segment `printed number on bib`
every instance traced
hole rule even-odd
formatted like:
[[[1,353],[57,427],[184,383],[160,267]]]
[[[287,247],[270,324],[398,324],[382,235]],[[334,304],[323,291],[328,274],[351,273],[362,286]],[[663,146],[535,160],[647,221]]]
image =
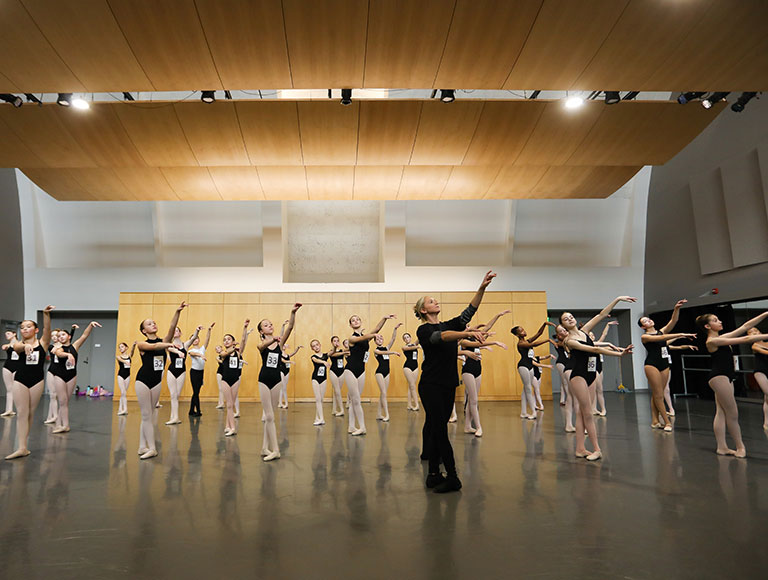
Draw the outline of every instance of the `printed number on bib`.
[[[37,351],[33,351],[32,353],[27,355],[26,358],[26,364],[29,365],[34,365],[38,364],[39,360],[39,352]]]
[[[19,355],[14,349],[11,353],[11,360],[19,360]]]
[[[232,369],[238,369],[239,367],[239,359],[235,356],[230,356],[229,359],[229,368]]]
[[[529,359],[533,359],[535,355],[533,349],[529,349],[528,352],[528,357]]]
[[[124,363],[123,361],[124,368],[129,369],[131,368],[131,361],[125,361]]]
[[[665,346],[661,348],[661,354],[662,358],[670,359],[671,358],[667,347]]]
[[[184,360],[180,357],[175,359],[175,367],[176,369],[180,369],[184,368]]]
[[[66,370],[71,370],[75,369],[75,363],[67,359],[65,366]]]
[[[164,366],[164,361],[162,356],[154,356],[153,359],[153,370],[156,371],[162,371]]]
[[[382,359],[385,360],[389,360],[389,355],[382,355]]]
[[[320,366],[318,367],[317,376],[320,377],[324,377],[325,375],[326,367],[324,366]]]
[[[279,357],[278,353],[269,353],[267,357],[266,364],[267,368],[277,368],[278,366],[279,361]]]
[[[344,364],[343,359],[344,358],[341,357],[337,358],[337,368],[341,369],[344,368]]]
[[[600,362],[603,363],[605,362],[604,355],[602,354],[599,355],[600,359]]]
[[[597,361],[597,357],[592,356],[588,358],[587,365],[587,372],[596,372]]]
[[[418,351],[414,350],[412,355],[412,359],[414,360],[418,360]]]
[[[238,367],[241,371],[243,367],[243,361],[241,360],[239,360],[239,361]]]
[[[54,363],[58,364],[59,363],[59,359],[58,356],[54,355]]]
[[[734,368],[736,371],[740,370],[739,365],[739,360],[738,356],[733,356]]]
[[[366,363],[368,362],[369,358],[369,352],[365,352],[363,359],[363,362]]]

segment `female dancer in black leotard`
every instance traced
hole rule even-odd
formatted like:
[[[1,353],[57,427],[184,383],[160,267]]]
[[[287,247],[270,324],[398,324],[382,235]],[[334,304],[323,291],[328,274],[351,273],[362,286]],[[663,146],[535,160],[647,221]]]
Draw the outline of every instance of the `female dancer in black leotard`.
[[[223,340],[223,349],[219,356],[223,363],[221,367],[221,378],[226,408],[226,417],[224,435],[229,437],[237,434],[235,419],[235,402],[238,394],[243,364],[242,358],[245,352],[249,332],[248,328],[250,323],[250,319],[245,319],[243,329],[241,343],[236,343],[233,335],[225,334]]]
[[[642,342],[647,352],[644,369],[651,392],[651,427],[662,429],[667,432],[672,432],[672,424],[667,414],[664,402],[664,390],[669,377],[671,358],[668,351],[667,341],[675,339],[695,337],[695,335],[681,333],[670,334],[678,320],[680,310],[687,300],[679,300],[675,305],[671,319],[661,330],[656,330],[654,321],[648,317],[641,317],[638,321],[638,325],[643,329]],[[664,420],[664,425],[659,424],[659,416]]]
[[[299,345],[292,353],[288,353],[289,348],[288,344],[284,344],[280,362],[280,369],[282,380],[280,390],[279,402],[278,407],[285,409],[288,409],[288,404],[287,390],[291,367],[293,363],[291,359],[303,348],[303,345]]]
[[[316,410],[316,414],[313,425],[317,426],[324,425],[323,401],[327,386],[327,379],[331,364],[328,353],[322,353],[321,343],[317,339],[313,339],[310,343],[310,347],[312,352],[310,359],[313,365],[313,370],[311,378],[313,390],[315,396]]]
[[[197,339],[202,326],[198,326],[189,340],[185,342],[181,340],[182,331],[178,326],[175,330],[173,340],[173,347],[167,349],[169,360],[169,365],[166,374],[166,381],[170,395],[171,408],[169,421],[164,424],[169,425],[174,425],[182,423],[179,417],[179,397],[184,385],[186,377],[186,362],[188,350],[196,338]]]
[[[380,391],[378,406],[377,419],[387,423],[390,419],[388,409],[387,393],[390,380],[390,369],[389,356],[400,356],[400,353],[391,350],[396,338],[397,329],[403,324],[399,323],[394,327],[390,343],[385,348],[383,336],[378,334],[374,337],[375,347],[374,354],[378,364],[375,373],[375,378]]]
[[[344,405],[341,391],[342,377],[344,371],[345,363],[344,357],[348,354],[348,351],[342,348],[340,344],[340,340],[338,336],[332,336],[331,341],[332,347],[328,354],[331,363],[330,368],[330,378],[333,392],[332,395],[332,414],[337,417],[344,415]]]
[[[414,313],[422,322],[416,334],[424,353],[418,390],[425,413],[425,422],[423,430],[424,449],[422,454],[430,462],[425,485],[439,493],[458,491],[462,486],[457,474],[453,452],[448,435],[447,425],[455,400],[455,391],[459,383],[457,365],[458,341],[469,338],[483,343],[488,336],[485,332],[466,329],[481,302],[487,287],[496,275],[488,270],[470,303],[460,315],[448,321],[440,322],[439,317],[441,311],[439,303],[434,297],[424,296],[417,301],[414,307]],[[447,477],[443,476],[440,470],[441,462],[446,469]]]
[[[620,356],[631,354],[633,346],[615,350],[604,347],[596,347],[587,334],[597,323],[608,316],[613,308],[620,302],[636,302],[634,297],[622,296],[615,299],[596,316],[589,320],[580,330],[574,316],[569,312],[564,312],[560,317],[560,323],[568,332],[564,345],[569,349],[572,362],[572,367],[569,383],[571,393],[577,405],[575,430],[576,440],[576,457],[586,457],[589,461],[601,459],[602,455],[597,436],[593,417],[591,411],[589,388],[593,387],[596,378],[597,360],[599,354],[611,356]],[[590,453],[585,446],[585,428],[594,446],[594,451]]]
[[[167,356],[166,350],[174,346],[172,342],[181,312],[188,305],[183,301],[177,308],[172,318],[168,332],[162,339],[157,336],[158,328],[156,322],[151,319],[145,319],[140,324],[140,332],[145,336],[145,340],[137,342],[142,364],[136,376],[134,385],[141,413],[141,425],[140,430],[139,453],[140,459],[148,459],[158,455],[155,438],[156,406],[160,397],[162,378]]]
[[[258,378],[261,402],[264,410],[264,434],[262,452],[265,461],[270,461],[281,457],[278,444],[275,420],[275,410],[278,405],[279,389],[282,379],[279,368],[283,345],[292,332],[295,322],[296,313],[301,306],[299,302],[292,307],[290,318],[283,334],[278,337],[274,336],[274,327],[271,321],[265,319],[259,322],[257,328],[262,340],[258,347],[262,358],[262,364]]]
[[[564,342],[568,335],[568,331],[561,325],[556,325],[555,334],[549,342],[555,347],[557,355],[556,368],[559,374],[561,390],[561,404],[564,408],[563,411],[565,418],[565,432],[571,433],[575,432],[575,428],[573,424],[574,406],[574,400],[570,391],[569,380],[572,369],[572,362],[570,358],[570,354]],[[562,392],[566,393],[565,399],[562,398]]]
[[[69,403],[76,385],[78,351],[90,334],[94,327],[102,327],[98,322],[92,321],[85,329],[80,337],[72,344],[70,333],[64,330],[59,331],[59,337],[60,345],[51,352],[54,359],[49,370],[54,376],[54,386],[58,402],[58,417],[57,426],[52,433],[64,433],[70,431],[69,418]]]
[[[190,380],[193,391],[190,403],[189,416],[198,417],[202,416],[199,397],[204,381],[204,372],[206,360],[205,354],[210,342],[212,329],[215,325],[215,322],[208,327],[205,341],[201,347],[199,336],[194,339],[191,346],[188,351],[190,358],[191,365],[190,374]]]
[[[37,335],[39,330],[36,322],[31,320],[22,321],[20,328],[22,340],[14,343],[13,350],[20,355],[19,365],[14,376],[13,391],[13,396],[18,415],[16,425],[18,445],[16,450],[5,458],[9,460],[29,455],[28,442],[29,430],[33,416],[43,391],[44,385],[44,369],[46,354],[51,338],[51,329],[50,312],[56,307],[48,305],[43,311],[44,326],[42,335],[38,341]]]
[[[118,371],[117,382],[120,393],[117,415],[127,415],[127,394],[129,386],[131,363],[136,347],[137,341],[134,342],[128,353],[128,345],[122,341],[118,346],[120,354],[115,357],[118,364]]]
[[[605,405],[605,401],[603,391],[603,385],[604,373],[603,371],[604,355],[600,354],[598,358],[597,365],[597,377],[594,390],[590,391],[591,403],[591,411],[593,415],[605,417],[607,413]],[[596,346],[603,346],[611,348],[616,345],[604,341],[611,326],[619,325],[617,321],[610,321],[604,327],[599,340],[596,340],[594,333],[590,333],[590,338],[596,341]]]
[[[732,345],[749,344],[768,340],[768,334],[754,334],[743,336],[749,329],[755,327],[768,317],[768,311],[748,321],[735,330],[721,335],[723,324],[716,315],[706,314],[696,317],[696,324],[702,336],[706,338],[705,343],[707,352],[711,354],[711,371],[709,375],[708,384],[715,394],[716,412],[713,424],[713,428],[717,444],[716,452],[720,455],[734,455],[740,458],[746,457],[746,449],[743,442],[738,421],[738,409],[734,396],[733,381],[736,375]],[[728,448],[726,440],[726,427],[736,445],[736,450]]]
[[[763,430],[768,430],[768,341],[759,341],[752,344],[751,349],[754,356],[754,377],[764,396],[763,406],[764,414]],[[760,331],[754,327],[748,330],[747,334],[750,336],[760,335]]]
[[[410,334],[406,332],[403,334],[402,338],[405,345],[402,349],[404,356],[403,372],[407,383],[407,410],[415,411],[419,410],[417,387],[418,377],[418,357],[419,359],[418,351],[420,347],[418,341],[413,342]]]
[[[20,358],[19,354],[12,347],[18,340],[16,331],[8,330],[5,333],[5,337],[8,342],[1,347],[6,353],[6,359],[3,368],[3,382],[6,389],[6,403],[5,410],[0,417],[11,417],[16,415],[13,409],[13,377],[17,369]]]
[[[551,369],[554,366],[545,364],[542,361],[552,358],[551,354],[541,356],[535,356],[532,362],[534,374],[533,375],[532,385],[537,406],[537,410],[542,411],[544,410],[543,403],[540,392],[542,369],[547,368]]]
[[[542,324],[537,332],[532,337],[528,338],[526,331],[520,326],[513,327],[511,331],[518,339],[517,350],[520,355],[520,359],[517,366],[523,385],[523,392],[521,398],[521,418],[530,419],[536,419],[536,406],[532,388],[533,368],[534,348],[540,345],[548,342],[548,338],[538,340],[547,326],[556,327],[553,323],[547,321]]]
[[[397,318],[393,313],[382,318],[371,333],[362,334],[362,320],[357,314],[350,317],[349,324],[353,331],[352,335],[349,339],[350,351],[343,377],[347,386],[350,403],[349,423],[348,432],[354,436],[366,434],[365,422],[361,402],[361,397],[365,382],[365,368],[369,355],[369,343],[381,330],[387,320]]]

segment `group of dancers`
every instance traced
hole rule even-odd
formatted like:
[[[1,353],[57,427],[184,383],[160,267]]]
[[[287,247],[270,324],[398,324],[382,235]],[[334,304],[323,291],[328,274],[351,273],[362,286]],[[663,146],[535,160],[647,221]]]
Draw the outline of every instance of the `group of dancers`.
[[[323,403],[329,376],[333,395],[333,416],[344,416],[341,384],[348,386],[348,433],[354,437],[367,434],[361,399],[372,340],[377,364],[375,375],[379,391],[377,419],[386,422],[390,419],[387,401],[391,356],[404,356],[403,370],[408,386],[408,410],[419,411],[419,399],[425,412],[422,459],[430,461],[426,486],[440,493],[460,489],[447,429],[448,423],[456,420],[455,391],[459,384],[457,359],[461,361],[465,398],[465,433],[483,437],[478,401],[482,378],[482,350],[507,345],[492,339],[495,322],[511,311],[503,310],[486,323],[470,324],[495,273],[488,271],[470,304],[455,319],[440,321],[440,303],[431,295],[420,298],[412,310],[421,323],[414,339],[405,332],[401,350],[392,350],[402,323],[395,323],[388,343],[380,332],[395,315],[386,315],[367,333],[359,315],[349,317],[351,335],[346,341],[332,336],[330,350],[324,353],[319,339],[311,340],[312,384],[316,402],[314,425],[324,425]],[[556,368],[561,379],[561,403],[566,409],[566,432],[576,435],[576,456],[592,462],[603,458],[593,417],[606,415],[602,389],[602,367],[605,356],[623,357],[633,352],[633,345],[622,347],[604,341],[612,321],[607,324],[598,340],[592,331],[621,302],[636,302],[632,296],[619,296],[583,325],[569,311],[561,314],[558,325],[546,320],[532,337],[519,325],[512,328],[520,358],[517,366],[522,382],[521,419],[535,419],[544,408],[539,389],[542,368]],[[20,326],[21,340],[14,331],[8,331],[3,349],[9,351],[2,374],[8,393],[4,417],[16,416],[18,446],[6,459],[28,456],[29,426],[44,389],[46,354],[51,354],[48,382],[53,393],[48,421],[57,423],[52,433],[62,434],[70,431],[68,405],[76,384],[78,350],[99,322],[91,322],[75,340],[76,328],[51,330],[51,305],[44,308],[42,335],[36,321],[24,320]],[[155,434],[156,414],[164,373],[171,397],[170,425],[179,424],[179,395],[185,383],[188,356],[191,361],[190,378],[193,391],[189,415],[201,416],[199,396],[214,322],[208,326],[205,341],[201,341],[202,325],[184,342],[177,323],[186,303],[179,304],[164,335],[160,336],[157,322],[147,318],[138,325],[143,339],[119,345],[118,363],[119,415],[125,415],[132,357],[138,348],[141,364],[134,382],[141,415],[139,458],[148,459],[158,455]],[[239,341],[230,333],[215,348],[221,407],[226,407],[225,437],[237,435],[238,393],[249,334],[258,331],[261,365],[258,377],[264,427],[262,454],[264,462],[280,458],[274,410],[287,405],[286,385],[292,359],[301,347],[289,354],[287,345],[301,304],[296,303],[279,332],[270,320],[261,320],[253,330],[246,318]],[[733,391],[735,365],[731,346],[750,343],[756,358],[756,380],[765,393],[765,426],[768,430],[768,334],[761,334],[755,327],[768,317],[767,311],[729,333],[722,333],[723,325],[715,315],[701,315],[696,321],[700,336],[713,361],[708,383],[715,393],[716,407],[714,426],[718,454],[747,456],[738,425],[738,413]],[[678,301],[669,322],[658,331],[653,320],[644,316],[638,322],[647,354],[644,367],[651,392],[651,427],[672,433],[674,410],[665,401],[671,361],[670,348],[696,349],[695,345],[671,346],[674,341],[696,338],[695,334],[672,332],[685,300]],[[534,348],[551,342],[555,355],[536,356]],[[726,445],[726,430],[734,440],[735,450]],[[541,338],[548,326],[554,328],[554,336]],[[424,354],[419,373],[419,350]],[[592,450],[585,447],[588,436]],[[554,356],[554,364],[544,363]]]

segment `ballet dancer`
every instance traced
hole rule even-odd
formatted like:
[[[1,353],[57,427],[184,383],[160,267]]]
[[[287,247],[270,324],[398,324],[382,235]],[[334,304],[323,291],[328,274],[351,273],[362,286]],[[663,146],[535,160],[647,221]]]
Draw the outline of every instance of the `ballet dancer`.
[[[600,416],[605,417],[607,414],[603,390],[604,368],[603,368],[605,360],[604,355],[600,354],[597,363],[597,378],[595,384],[595,391],[590,391],[591,403],[591,411],[594,416]],[[605,346],[611,348],[616,346],[608,342],[604,342],[609,331],[610,327],[618,325],[618,321],[610,321],[604,327],[599,340],[595,342],[595,346]],[[594,341],[596,340],[594,333],[590,333],[590,337]]]
[[[763,340],[753,343],[751,347],[754,357],[754,378],[764,395],[763,406],[764,416],[763,429],[768,431],[768,342]],[[759,335],[760,331],[754,327],[748,330],[747,333],[750,337]]]
[[[342,343],[343,348],[346,353],[344,356],[344,361],[345,369],[350,353],[350,345],[348,339],[344,339]],[[350,407],[350,397],[348,389],[347,391],[346,404],[346,408],[349,409]],[[343,383],[343,373],[342,375],[342,385]]]
[[[671,359],[667,346],[667,341],[672,339],[695,338],[694,334],[677,333],[670,334],[679,319],[679,311],[688,301],[683,299],[678,301],[675,306],[670,321],[660,330],[656,330],[654,321],[645,315],[638,320],[638,324],[643,330],[641,340],[647,352],[644,369],[651,392],[651,427],[661,429],[667,432],[671,432],[673,428],[664,404],[664,389],[669,378]],[[664,426],[659,423],[659,417],[663,418]]]
[[[332,347],[328,354],[331,363],[330,370],[330,378],[333,392],[332,395],[332,414],[336,417],[344,416],[344,405],[341,391],[342,377],[345,365],[345,356],[348,355],[348,351],[343,349],[340,344],[340,340],[338,336],[332,336],[331,341]]]
[[[487,271],[473,299],[459,316],[444,322],[439,321],[441,309],[437,300],[431,296],[422,296],[413,307],[416,316],[422,323],[415,333],[424,353],[418,390],[425,413],[425,422],[423,430],[424,455],[429,463],[425,485],[438,493],[457,491],[463,487],[458,476],[447,427],[451,409],[455,402],[455,391],[459,383],[457,364],[458,340],[471,339],[484,342],[488,335],[484,331],[467,330],[467,325],[477,311],[486,289],[496,275],[491,271]],[[440,463],[444,465],[447,475],[443,476],[440,470]]]
[[[224,366],[224,362],[222,358],[221,359],[222,348],[219,344],[215,348],[217,364],[218,364],[217,369],[216,378],[217,384],[219,391],[219,396],[217,405],[215,409],[225,409],[224,397],[224,393],[221,379]]]
[[[349,340],[349,355],[343,377],[347,387],[350,406],[348,433],[357,436],[367,434],[361,402],[361,398],[365,382],[365,366],[369,357],[370,342],[381,330],[388,319],[395,319],[396,315],[392,314],[383,317],[375,327],[371,333],[363,334],[362,319],[357,315],[352,315],[348,321],[353,333]]]
[[[280,359],[283,347],[292,332],[295,322],[296,313],[302,305],[297,303],[293,306],[288,322],[280,336],[275,337],[273,323],[266,319],[261,320],[256,327],[262,340],[258,347],[262,358],[262,364],[258,379],[261,402],[263,407],[264,425],[264,434],[262,452],[264,462],[281,458],[278,442],[275,421],[275,410],[278,406],[279,396],[279,389],[282,379],[280,371]]]
[[[622,356],[632,353],[633,345],[621,348],[596,347],[587,333],[599,322],[610,315],[611,310],[620,302],[636,302],[636,297],[620,296],[615,299],[598,314],[580,328],[574,316],[569,311],[560,315],[560,324],[568,333],[564,341],[572,359],[572,368],[569,380],[570,393],[574,399],[574,408],[576,416],[575,434],[576,438],[576,457],[585,458],[589,461],[594,461],[602,458],[590,404],[589,388],[593,386],[597,376],[597,355]],[[585,428],[594,447],[594,451],[590,453],[585,446]]]
[[[325,395],[327,384],[327,377],[331,364],[328,353],[322,353],[320,341],[314,338],[310,343],[310,347],[313,353],[310,358],[313,365],[313,370],[311,379],[313,390],[315,396],[316,414],[313,425],[317,426],[325,424],[322,404]]]
[[[166,381],[170,395],[171,408],[169,421],[164,424],[169,425],[176,425],[181,423],[179,416],[179,397],[184,385],[186,377],[186,360],[188,351],[194,341],[198,338],[199,334],[203,327],[198,326],[189,340],[185,342],[181,340],[182,330],[177,327],[174,332],[173,343],[173,347],[167,349],[169,357],[169,363],[166,374]]]
[[[183,301],[177,308],[173,316],[167,333],[162,339],[157,336],[158,328],[157,323],[151,319],[145,319],[140,324],[140,331],[145,338],[136,345],[139,350],[141,361],[141,365],[135,379],[134,385],[141,414],[140,436],[138,452],[141,460],[149,459],[158,455],[155,438],[156,406],[161,393],[162,378],[167,356],[167,349],[174,347],[173,340],[181,312],[188,304]]]
[[[667,415],[670,417],[674,417],[676,413],[673,404],[670,387],[672,373],[671,368],[674,362],[670,362],[670,372],[668,376],[664,391],[664,400],[667,410]],[[694,344],[676,345],[671,344],[676,341],[673,339],[667,342],[668,351],[682,351],[687,350],[694,351],[698,351],[698,347]]]
[[[740,427],[738,421],[738,409],[734,396],[733,381],[736,375],[732,345],[751,344],[768,340],[768,334],[753,334],[742,336],[749,330],[768,318],[768,310],[760,315],[748,321],[733,331],[721,334],[724,325],[715,314],[703,314],[696,318],[696,324],[701,334],[707,351],[711,356],[711,371],[708,378],[708,384],[715,394],[716,410],[713,427],[717,445],[716,454],[721,455],[733,455],[739,458],[746,458],[746,449],[742,440]],[[736,445],[736,450],[728,448],[726,441],[726,427]]]
[[[199,396],[204,380],[204,371],[206,359],[205,354],[210,342],[212,328],[215,326],[215,322],[208,327],[205,342],[201,347],[199,336],[195,337],[188,351],[191,360],[190,379],[193,391],[188,415],[194,417],[198,417],[202,416]]]
[[[536,406],[536,410],[543,412],[544,410],[543,402],[541,398],[540,390],[542,371],[543,368],[553,369],[553,365],[542,364],[542,361],[552,358],[551,354],[541,356],[535,356],[532,362],[533,366],[533,371],[532,384]]]
[[[127,415],[127,393],[129,388],[131,363],[136,347],[137,341],[134,342],[128,353],[128,346],[124,341],[118,345],[119,353],[116,357],[119,369],[118,370],[117,382],[120,394],[117,416]]]
[[[10,330],[6,330],[5,337],[8,342],[1,347],[6,353],[6,358],[3,368],[3,382],[6,389],[6,403],[5,410],[0,417],[11,417],[16,415],[13,402],[13,378],[18,366],[20,358],[19,354],[14,350],[13,346],[18,340],[16,331]]]
[[[412,411],[419,411],[417,388],[418,377],[419,373],[418,368],[418,351],[420,347],[417,340],[414,342],[410,334],[406,332],[402,335],[402,339],[405,345],[402,349],[404,356],[403,372],[407,383],[407,410]]]
[[[550,342],[555,346],[557,354],[556,368],[559,374],[561,387],[561,394],[564,390],[566,394],[565,402],[560,404],[564,406],[563,411],[565,415],[565,426],[564,431],[568,433],[574,433],[575,429],[573,422],[573,418],[575,410],[575,402],[570,390],[569,382],[572,370],[572,362],[569,351],[564,342],[568,335],[568,331],[561,325],[556,325],[555,334]]]
[[[236,343],[233,335],[225,334],[223,340],[223,349],[219,356],[223,362],[221,369],[221,379],[226,407],[226,417],[224,435],[229,437],[237,434],[235,419],[236,415],[236,401],[239,389],[243,363],[242,356],[244,355],[248,337],[250,320],[245,318],[240,344]]]
[[[46,355],[51,339],[51,325],[50,312],[56,307],[49,305],[43,310],[43,329],[42,336],[38,339],[39,328],[36,322],[32,320],[23,320],[20,326],[21,341],[15,342],[13,346],[15,352],[20,355],[19,365],[14,376],[13,391],[13,397],[17,412],[16,430],[17,434],[18,448],[4,459],[10,460],[27,456],[31,453],[28,448],[29,430],[35,410],[43,393],[45,372],[44,368]]]
[[[378,406],[377,420],[384,422],[388,422],[390,418],[388,410],[387,393],[390,380],[390,369],[389,356],[401,356],[399,352],[391,350],[396,338],[397,330],[403,323],[399,323],[394,327],[392,336],[389,343],[385,348],[383,336],[378,334],[373,338],[376,345],[374,354],[378,364],[375,374],[375,378],[380,391]]]
[[[52,353],[54,349],[59,345],[59,341],[58,334],[61,329],[57,328],[51,331],[51,343],[48,348],[47,367],[45,377],[45,391],[47,391],[49,400],[47,417],[43,424],[55,424],[58,420],[58,402],[55,390],[54,381],[54,375],[51,373],[50,368],[54,360]]]
[[[546,320],[532,337],[528,338],[527,332],[519,325],[512,328],[510,332],[518,338],[517,349],[520,355],[520,359],[517,365],[518,372],[523,383],[523,392],[521,398],[521,418],[532,420],[536,420],[536,406],[532,388],[534,348],[543,344],[549,342],[549,338],[538,340],[547,326],[555,327],[556,325]]]
[[[285,352],[289,347],[286,343],[283,347],[283,353],[280,360],[281,366],[281,374],[282,380],[279,395],[279,402],[278,407],[285,409],[288,409],[288,403],[287,390],[290,371],[292,364],[291,358],[296,355],[303,346],[298,346],[293,352],[289,354]],[[287,320],[283,326],[283,330],[288,322]]]

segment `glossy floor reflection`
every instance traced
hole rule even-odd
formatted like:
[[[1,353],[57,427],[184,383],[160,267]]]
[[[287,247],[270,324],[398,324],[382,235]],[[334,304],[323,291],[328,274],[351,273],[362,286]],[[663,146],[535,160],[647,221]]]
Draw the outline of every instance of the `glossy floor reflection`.
[[[675,434],[649,430],[648,396],[607,394],[608,416],[598,422],[605,460],[591,464],[573,457],[573,436],[563,433],[561,408],[551,403],[538,421],[520,421],[518,403],[481,403],[484,437],[478,440],[451,426],[463,492],[439,496],[423,490],[424,469],[418,458],[423,415],[406,411],[403,404],[392,405],[390,424],[376,423],[374,406],[366,406],[368,436],[348,437],[345,419],[332,419],[322,428],[312,427],[314,407],[296,403],[278,414],[282,459],[266,465],[260,458],[262,427],[259,404],[243,404],[237,437],[222,437],[224,414],[205,403],[203,418],[167,427],[168,404],[160,412],[161,456],[144,462],[137,458],[139,412],[133,403],[127,417],[116,417],[111,401],[73,400],[71,434],[54,436],[42,422],[42,403],[32,433],[30,458],[0,463],[0,561],[4,578],[216,578],[241,574],[249,578],[683,578],[764,577],[768,559],[763,545],[768,533],[768,445],[759,405],[741,405],[741,420],[750,459],[716,457],[711,429],[712,401],[680,401]],[[0,421],[0,454],[9,453],[15,434],[15,420]]]

